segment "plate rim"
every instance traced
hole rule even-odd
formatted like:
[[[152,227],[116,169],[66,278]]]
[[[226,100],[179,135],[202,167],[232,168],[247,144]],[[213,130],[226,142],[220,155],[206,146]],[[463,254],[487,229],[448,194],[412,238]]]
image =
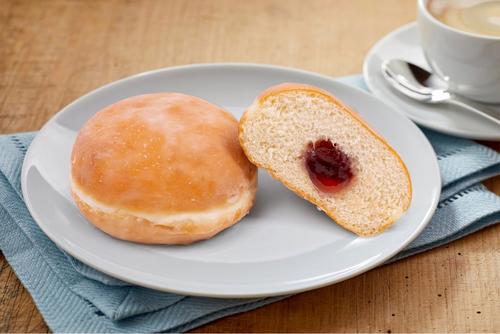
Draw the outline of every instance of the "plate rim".
[[[346,88],[357,91],[362,94],[376,99],[394,113],[398,113],[407,119],[418,135],[422,137],[430,150],[435,154],[431,144],[421,130],[410,120],[406,114],[386,103],[377,96],[359,88],[346,84],[326,75],[305,70],[268,64],[231,62],[227,63],[219,62],[217,63],[200,63],[160,68],[138,73],[100,86],[84,94],[63,107],[44,124],[33,139],[24,157],[21,172],[21,184],[22,192],[27,207],[34,220],[43,232],[59,247],[69,254],[90,267],[126,282],[160,291],[168,292],[191,296],[223,298],[255,298],[277,296],[302,292],[319,288],[346,280],[370,270],[380,265],[398,253],[418,236],[429,223],[437,207],[441,192],[441,177],[437,159],[432,160],[436,176],[439,183],[438,191],[434,193],[434,197],[431,204],[417,228],[401,243],[392,251],[369,263],[362,266],[351,272],[334,276],[326,275],[304,282],[295,283],[290,287],[268,291],[244,293],[220,292],[204,292],[160,286],[115,272],[100,264],[93,263],[70,247],[63,238],[59,238],[44,225],[29,199],[27,187],[27,161],[32,159],[34,145],[40,133],[68,109],[82,99],[113,86],[141,77],[173,71],[199,68],[236,67],[276,70],[294,72],[324,80],[331,81]]]
[[[382,44],[388,40],[393,38],[404,31],[418,28],[416,21],[413,21],[396,28],[385,35],[381,38],[370,48],[365,57],[363,62],[362,73],[364,81],[372,94],[378,98],[383,100],[386,104],[393,108],[398,110],[403,108],[389,101],[386,102],[386,94],[384,94],[377,88],[378,86],[374,81],[369,74],[370,69],[369,62],[381,47]],[[423,118],[415,117],[414,115],[401,111],[406,116],[414,122],[421,126],[443,134],[474,140],[491,140],[496,141],[500,140],[500,135],[496,137],[488,135],[483,135],[480,133],[471,134],[471,132],[462,130],[454,130],[449,128],[445,128],[437,126],[433,126],[432,122],[427,121]]]

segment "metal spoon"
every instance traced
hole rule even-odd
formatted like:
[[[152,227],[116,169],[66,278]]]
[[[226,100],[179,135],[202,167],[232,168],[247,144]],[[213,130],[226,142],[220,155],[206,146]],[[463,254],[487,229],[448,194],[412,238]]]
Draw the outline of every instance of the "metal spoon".
[[[448,90],[445,82],[437,76],[414,64],[398,59],[392,59],[384,62],[381,67],[383,75],[388,82],[398,91],[411,98],[421,102],[433,104],[438,103],[446,103],[462,107],[487,119],[500,125],[500,114],[493,110],[491,110],[479,103],[453,93]]]

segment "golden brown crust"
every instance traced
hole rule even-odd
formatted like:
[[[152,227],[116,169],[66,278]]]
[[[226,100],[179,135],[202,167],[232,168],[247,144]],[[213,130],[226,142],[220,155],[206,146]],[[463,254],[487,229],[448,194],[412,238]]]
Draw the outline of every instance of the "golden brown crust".
[[[119,239],[147,244],[189,244],[198,241],[208,239],[225,229],[233,225],[246,215],[251,208],[255,199],[257,177],[255,177],[249,190],[250,194],[245,202],[240,206],[222,216],[218,217],[216,221],[194,221],[190,220],[181,222],[176,222],[174,226],[156,224],[146,219],[137,217],[129,214],[117,213],[108,213],[94,208],[90,206],[78,197],[76,193],[72,192],[73,198],[77,206],[85,217],[95,226],[109,235]]]
[[[256,173],[256,168],[247,159],[238,142],[238,121],[225,110],[196,97],[174,93],[160,93],[137,96],[117,102],[94,115],[82,128],[73,147],[71,166],[73,182],[84,192],[104,204],[134,211],[164,214],[186,211],[200,211],[224,205],[229,198],[238,196]]]
[[[244,152],[250,161],[259,168],[264,168],[269,172],[271,176],[284,184],[288,188],[304,199],[314,204],[321,209],[338,224],[347,229],[361,236],[372,236],[381,232],[396,222],[393,220],[389,220],[379,226],[377,230],[373,231],[368,231],[360,229],[356,229],[351,225],[339,219],[333,211],[327,209],[315,198],[302,191],[294,186],[287,180],[278,176],[271,166],[260,163],[251,155],[246,147],[243,137],[243,129],[246,122],[248,111],[251,109],[257,108],[263,104],[266,99],[284,92],[293,91],[302,91],[314,95],[318,94],[324,96],[337,106],[338,108],[347,113],[356,120],[384,145],[388,148],[397,159],[402,166],[408,180],[409,189],[408,190],[409,197],[403,211],[407,210],[411,202],[412,190],[411,179],[407,168],[398,153],[356,113],[339,100],[327,92],[319,88],[305,84],[289,83],[283,83],[269,88],[264,91],[245,112],[240,120],[239,127],[239,140]]]
[[[249,162],[239,145],[237,120],[225,110],[196,97],[174,93],[160,93],[137,96],[120,101],[104,109],[92,117],[82,128],[73,147],[71,162],[71,173],[73,196],[79,208],[89,221],[105,232],[117,238],[144,243],[163,244],[185,244],[211,237],[220,231],[232,225],[248,213],[254,201],[257,179],[257,168]],[[175,220],[170,226],[140,217],[160,217],[167,222],[169,217],[190,216]]]

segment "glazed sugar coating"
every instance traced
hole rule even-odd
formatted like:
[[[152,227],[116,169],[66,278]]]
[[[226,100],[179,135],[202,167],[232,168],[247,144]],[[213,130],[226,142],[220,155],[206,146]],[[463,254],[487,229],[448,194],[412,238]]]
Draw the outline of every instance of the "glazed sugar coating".
[[[79,190],[101,204],[117,207],[123,210],[144,211],[153,214],[161,214],[197,211],[228,205],[238,200],[242,192],[246,191],[255,173],[255,167],[250,164],[239,146],[237,135],[237,120],[223,109],[195,97],[174,93],[162,93],[137,96],[116,103],[95,114],[82,128],[76,140],[72,154],[72,180]]]

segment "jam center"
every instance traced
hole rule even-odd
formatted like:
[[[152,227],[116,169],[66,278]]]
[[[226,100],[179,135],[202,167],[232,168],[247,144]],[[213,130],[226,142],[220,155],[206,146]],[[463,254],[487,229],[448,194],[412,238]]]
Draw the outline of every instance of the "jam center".
[[[341,185],[345,185],[353,177],[353,173],[351,160],[340,148],[338,144],[332,143],[330,139],[321,139],[313,143],[308,143],[305,153],[305,165],[311,180],[318,189],[324,192],[331,192],[340,188]]]

